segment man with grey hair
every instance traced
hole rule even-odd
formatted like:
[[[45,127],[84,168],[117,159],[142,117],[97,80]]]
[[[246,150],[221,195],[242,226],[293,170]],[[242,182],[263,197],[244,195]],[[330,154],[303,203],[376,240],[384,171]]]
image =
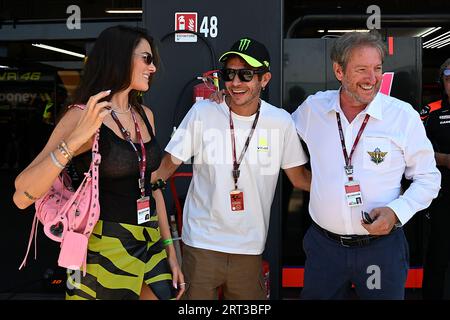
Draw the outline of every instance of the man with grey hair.
[[[450,255],[450,236],[448,232],[448,226],[450,223],[450,215],[448,211],[450,206],[450,94],[450,59],[447,59],[441,66],[439,72],[439,82],[441,99],[430,103],[421,109],[421,116],[425,126],[428,137],[432,143],[438,168],[442,175],[441,189],[437,198],[432,204],[429,209],[430,217],[430,231],[427,251],[424,265],[423,290],[423,299],[443,299],[448,288],[445,288],[446,280],[446,275],[448,271]]]
[[[404,287],[409,267],[408,246],[402,227],[416,212],[427,207],[439,192],[440,174],[436,167],[432,146],[426,135],[418,113],[407,103],[379,93],[382,76],[382,65],[386,49],[378,33],[349,33],[335,41],[331,54],[334,72],[341,85],[340,89],[319,92],[307,98],[292,115],[298,132],[307,145],[310,153],[312,176],[309,210],[313,223],[305,235],[303,244],[306,255],[304,287],[302,291],[302,299],[347,299],[353,284],[360,299],[404,299]],[[401,182],[403,174],[413,182],[402,195]]]

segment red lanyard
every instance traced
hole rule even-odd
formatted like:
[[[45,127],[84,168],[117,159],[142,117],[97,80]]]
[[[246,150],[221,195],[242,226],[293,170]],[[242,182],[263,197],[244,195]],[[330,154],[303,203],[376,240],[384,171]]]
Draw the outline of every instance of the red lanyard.
[[[260,110],[260,103],[259,101],[258,109],[256,113],[255,119],[254,119],[251,130],[248,136],[243,149],[241,153],[238,162],[236,159],[236,150],[234,130],[234,124],[232,118],[232,113],[230,108],[230,121],[231,141],[232,145],[233,163],[233,170],[232,172],[235,185],[235,189],[237,189],[237,184],[240,173],[239,167],[246,152],[255,129],[259,118]]]
[[[145,147],[140,130],[133,108],[131,108],[131,113],[135,126],[135,131],[141,147],[141,156],[136,147],[132,141],[130,134],[123,126],[120,122],[115,112],[111,110],[111,115],[113,119],[119,127],[125,140],[129,142],[136,153],[138,158],[140,174],[138,181],[139,188],[141,192],[141,197],[145,197],[145,181],[146,159],[146,152]]]
[[[342,127],[341,120],[339,112],[336,112],[336,116],[339,132],[340,139],[345,160],[346,165],[345,166],[345,171],[350,180],[353,180],[352,176],[353,174],[353,167],[351,164],[351,160],[354,152],[362,134],[365,128],[370,117],[371,116],[367,113],[360,128],[357,135],[353,145],[349,157],[346,148],[344,135]]]

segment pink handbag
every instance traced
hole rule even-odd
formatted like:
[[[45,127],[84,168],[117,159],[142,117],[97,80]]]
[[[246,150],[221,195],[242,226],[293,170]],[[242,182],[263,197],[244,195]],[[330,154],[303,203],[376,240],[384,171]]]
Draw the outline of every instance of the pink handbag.
[[[56,179],[48,192],[41,198],[35,202],[36,213],[33,222],[27,250],[25,257],[19,269],[25,265],[30,248],[34,237],[36,237],[39,220],[43,225],[44,233],[51,239],[61,243],[61,248],[58,261],[59,266],[74,270],[78,270],[83,267],[85,275],[86,269],[86,263],[88,239],[92,232],[95,225],[99,219],[100,209],[98,195],[98,173],[101,156],[98,152],[98,148],[99,130],[97,130],[92,148],[92,160],[89,169],[79,187],[76,191],[66,186],[70,184],[70,178],[64,170],[60,176]],[[75,105],[83,110],[85,105]],[[35,239],[35,260],[37,251]]]

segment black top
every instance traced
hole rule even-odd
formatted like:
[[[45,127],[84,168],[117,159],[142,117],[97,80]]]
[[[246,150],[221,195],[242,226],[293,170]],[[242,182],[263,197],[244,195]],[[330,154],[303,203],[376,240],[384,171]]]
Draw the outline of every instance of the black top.
[[[424,120],[425,127],[427,132],[427,135],[431,142],[433,146],[435,152],[438,152],[448,154],[450,153],[450,107],[445,103],[441,103],[441,107],[430,111],[426,118]],[[442,191],[449,192],[450,190],[450,171],[448,168],[441,166],[437,166],[442,175],[441,188]]]
[[[101,163],[99,167],[99,189],[100,219],[107,221],[137,225],[137,207],[136,200],[140,198],[140,190],[138,186],[139,170],[139,164],[136,153],[133,149],[130,143],[116,135],[111,129],[103,124],[100,129],[99,150],[101,157]],[[145,143],[147,162],[145,176],[145,185],[146,195],[150,196],[151,214],[155,216],[155,202],[151,194],[150,180],[151,172],[155,171],[159,166],[161,162],[161,149],[154,136],[152,128],[144,112],[143,119],[151,138],[149,142]],[[91,151],[78,155],[73,161],[77,175],[81,177],[87,170],[91,160]],[[140,143],[134,143],[139,153],[141,152]]]

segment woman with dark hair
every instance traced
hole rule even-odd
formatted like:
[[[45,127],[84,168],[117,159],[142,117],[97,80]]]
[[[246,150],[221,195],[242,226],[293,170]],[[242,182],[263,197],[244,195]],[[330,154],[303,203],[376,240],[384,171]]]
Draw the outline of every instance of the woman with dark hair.
[[[178,299],[184,292],[184,279],[177,261],[170,233],[163,196],[157,185],[151,184],[153,172],[158,168],[161,160],[161,150],[155,138],[153,114],[149,108],[140,104],[139,93],[148,90],[158,65],[158,56],[153,39],[142,29],[119,26],[106,29],[101,33],[88,57],[81,82],[74,99],[74,103],[86,105],[84,109],[75,107],[67,108],[51,135],[45,147],[29,166],[20,173],[15,182],[14,202],[20,208],[26,208],[46,193],[63,169],[71,162],[79,175],[87,171],[91,160],[91,150],[95,132],[100,128],[99,151],[102,157],[99,169],[99,190],[100,218],[89,240],[86,275],[81,277],[75,285],[67,290],[66,299]],[[143,214],[140,203],[147,208]]]

